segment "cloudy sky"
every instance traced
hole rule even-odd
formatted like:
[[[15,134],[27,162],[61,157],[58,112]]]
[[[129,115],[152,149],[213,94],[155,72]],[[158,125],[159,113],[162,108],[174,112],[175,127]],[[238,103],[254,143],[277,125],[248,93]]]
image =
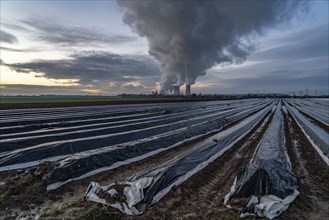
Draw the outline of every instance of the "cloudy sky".
[[[164,66],[159,63],[160,57],[148,55],[153,42],[146,36],[128,26],[122,19],[125,10],[114,1],[0,1],[1,7],[1,39],[0,43],[1,55],[0,59],[1,71],[1,95],[77,94],[114,95],[124,93],[150,93],[156,90],[160,91],[161,77]],[[311,1],[308,8],[283,24],[265,28],[253,38],[252,50],[247,51],[240,62],[231,62],[215,63],[212,67],[206,66],[206,71],[198,76],[192,88],[192,92],[199,93],[240,93],[271,92],[290,93],[294,91],[298,94],[308,89],[309,93],[328,94],[329,75],[328,70],[328,1]],[[242,35],[239,42],[245,42]],[[186,8],[193,7],[186,3]],[[155,12],[151,16],[158,16]]]

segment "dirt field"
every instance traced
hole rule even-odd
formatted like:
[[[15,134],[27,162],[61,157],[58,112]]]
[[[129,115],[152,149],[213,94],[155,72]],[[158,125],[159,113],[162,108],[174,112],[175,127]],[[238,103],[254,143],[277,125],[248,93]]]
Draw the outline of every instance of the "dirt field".
[[[245,137],[237,143],[220,157],[205,168],[171,191],[157,203],[153,205],[141,216],[127,216],[112,208],[96,204],[85,200],[84,195],[90,182],[95,181],[103,185],[109,184],[160,164],[191,148],[195,144],[204,140],[213,134],[208,134],[196,140],[189,142],[146,159],[80,180],[69,183],[56,190],[48,192],[42,178],[44,173],[54,167],[53,163],[48,162],[33,168],[16,171],[0,172],[0,219],[134,219],[239,219],[238,210],[226,208],[223,204],[224,196],[229,192],[238,169],[250,161],[256,148],[271,121],[272,113],[267,121],[263,120]],[[276,219],[326,219],[329,215],[329,168],[315,150],[291,116],[285,116],[285,136],[289,155],[292,164],[293,170],[300,180],[299,190],[300,194],[288,210]],[[243,199],[233,201],[233,206],[244,204],[248,200]]]

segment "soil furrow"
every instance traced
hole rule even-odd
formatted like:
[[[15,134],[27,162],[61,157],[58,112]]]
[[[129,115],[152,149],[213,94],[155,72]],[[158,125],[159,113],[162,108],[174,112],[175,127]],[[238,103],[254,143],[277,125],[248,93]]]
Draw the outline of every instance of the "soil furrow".
[[[314,124],[323,129],[327,132],[329,133],[329,126],[325,124],[319,120],[308,114],[299,110],[299,112],[303,115]]]
[[[271,120],[272,115],[263,128],[259,130],[262,123],[266,117],[258,123],[256,127],[245,137],[236,144],[230,149],[226,151],[223,155],[205,168],[190,178],[185,182],[172,190],[167,195],[154,205],[142,215],[136,218],[141,219],[164,219],[219,219],[227,219],[233,216],[237,216],[235,210],[228,210],[223,204],[224,196],[229,192],[232,185],[238,169],[250,161],[257,146],[268,126]],[[134,219],[137,217],[124,216],[124,219]]]
[[[329,215],[329,168],[313,147],[307,138],[303,133],[289,112],[288,116],[285,115],[285,134],[287,143],[288,153],[291,160],[293,170],[300,180],[299,190],[300,194],[287,211],[281,215],[279,219],[321,219],[327,219]]]

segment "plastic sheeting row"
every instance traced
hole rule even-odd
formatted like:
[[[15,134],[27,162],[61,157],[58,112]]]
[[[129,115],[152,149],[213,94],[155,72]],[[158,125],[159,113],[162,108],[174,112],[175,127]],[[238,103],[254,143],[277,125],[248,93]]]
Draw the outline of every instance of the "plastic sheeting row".
[[[140,140],[125,145],[113,146],[83,153],[75,155],[59,162],[54,171],[47,176],[46,181],[48,190],[54,189],[68,182],[89,176],[107,170],[113,169],[126,164],[137,161],[158,153],[175,147],[209,133],[221,130],[225,126],[237,121],[250,114],[265,107],[261,106],[259,107],[245,110],[235,114],[225,117],[226,114],[218,115],[218,119],[207,121],[201,124],[173,131],[150,138]]]
[[[305,117],[295,108],[290,105],[286,104],[288,110],[296,121],[298,125],[299,125],[301,129],[310,141],[313,146],[325,162],[329,165],[329,134],[324,130],[311,122]],[[285,103],[291,103],[286,101]]]
[[[198,114],[204,114],[210,111],[215,111],[233,109],[233,107],[229,106],[223,106],[219,107],[214,107],[207,109],[200,108],[191,110],[188,111],[189,115],[186,111],[178,110],[165,111],[165,110],[160,111],[131,114],[119,116],[109,117],[107,115],[100,117],[81,120],[79,119],[77,120],[64,122],[60,124],[58,123],[37,124],[38,129],[26,126],[24,128],[26,129],[17,129],[22,127],[13,126],[6,129],[0,131],[0,138],[3,140],[10,138],[23,137],[35,138],[36,136],[62,133],[65,132],[70,132],[79,131],[87,129],[102,128],[105,126],[113,126],[124,125],[129,123],[133,123],[144,122],[156,119],[160,120],[163,119],[168,119],[174,117],[178,118],[182,116]],[[50,129],[44,129],[49,127],[49,126],[53,127]],[[12,131],[8,134],[8,130]],[[6,132],[6,134],[2,134]]]
[[[288,208],[290,204],[296,197],[300,193],[297,191],[298,185],[298,180],[292,171],[289,157],[287,153],[285,142],[283,115],[281,109],[281,101],[279,104],[267,131],[262,138],[251,161],[245,166],[240,168],[232,186],[230,193],[225,196],[224,204],[230,207],[230,203],[233,199],[250,198],[250,200],[246,207],[243,208],[241,212],[241,216],[254,215],[271,219],[279,215]]]
[[[121,121],[113,122],[109,122],[95,123],[88,126],[72,126],[68,128],[62,129],[52,129],[41,132],[32,132],[32,134],[26,132],[22,134],[18,134],[14,137],[2,138],[0,141],[0,145],[8,145],[5,149],[9,150],[18,149],[23,147],[27,147],[36,145],[41,144],[47,142],[51,142],[61,140],[70,140],[78,138],[82,136],[84,137],[89,136],[98,136],[111,133],[111,134],[130,131],[141,129],[149,127],[153,127],[159,125],[163,125],[185,120],[190,120],[193,118],[197,118],[201,115],[204,116],[208,115],[217,114],[218,112],[227,110],[228,109],[214,108],[213,109],[200,111],[195,112],[191,111],[190,114],[182,113],[176,113],[168,115],[159,115],[151,117],[146,117],[138,120],[128,121],[121,123]],[[3,147],[0,151],[4,151]]]
[[[86,197],[88,200],[108,205],[118,209],[124,213],[131,215],[138,215],[143,213],[146,208],[159,200],[171,190],[171,188],[180,184],[199,171],[220,156],[253,129],[260,120],[273,108],[273,104],[244,119],[239,123],[217,134],[212,136],[203,142],[196,145],[190,150],[181,154],[157,167],[135,175],[131,177],[114,183],[107,186],[101,186],[93,181],[86,191]]]
[[[77,153],[105,147],[109,147],[110,149],[117,148],[117,144],[122,144],[133,141],[137,141],[145,138],[149,138],[179,129],[184,128],[191,127],[221,118],[226,117],[235,113],[237,115],[253,111],[256,109],[249,106],[231,110],[215,113],[208,115],[204,115],[185,120],[162,125],[162,124],[156,126],[132,130],[133,131],[125,131],[117,133],[78,138],[69,140],[61,140],[54,142],[48,142],[19,150],[4,153],[0,153],[0,170],[6,170],[23,168],[39,164],[44,161],[52,161],[71,156]],[[243,109],[247,109],[241,113],[237,113]]]
[[[289,100],[289,103],[292,105],[301,112],[302,112],[313,117],[314,118],[326,125],[329,125],[329,107],[318,105],[317,105],[310,101],[305,101],[301,102],[301,100]],[[313,105],[313,106],[310,105],[314,104]]]

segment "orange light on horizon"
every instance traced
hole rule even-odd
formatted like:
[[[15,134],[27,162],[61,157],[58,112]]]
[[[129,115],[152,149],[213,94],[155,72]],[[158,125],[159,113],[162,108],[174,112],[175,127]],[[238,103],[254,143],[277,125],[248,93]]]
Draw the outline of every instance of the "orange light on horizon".
[[[101,90],[95,89],[82,89],[81,91],[93,94],[100,94],[103,92]]]
[[[4,66],[0,66],[0,74],[1,72],[0,81],[0,85],[13,84],[35,85],[52,86],[78,86],[78,80],[76,79],[55,79],[43,77],[42,74],[38,73],[31,72],[29,73],[21,73],[13,71],[8,68]]]

